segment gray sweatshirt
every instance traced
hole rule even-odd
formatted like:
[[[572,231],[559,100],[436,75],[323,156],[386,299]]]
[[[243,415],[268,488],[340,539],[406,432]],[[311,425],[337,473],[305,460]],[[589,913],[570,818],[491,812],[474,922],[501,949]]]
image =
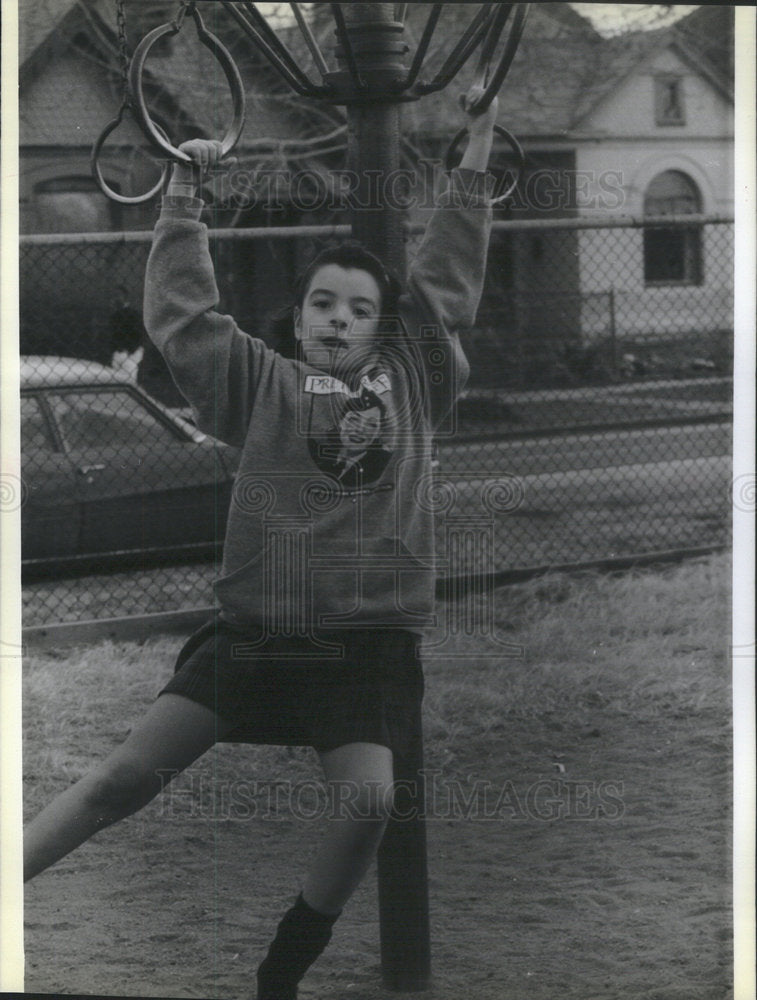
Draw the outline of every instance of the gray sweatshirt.
[[[491,218],[486,175],[455,170],[447,191],[439,198],[414,261],[392,327],[369,353],[364,348],[329,371],[283,357],[240,329],[231,317],[217,312],[219,298],[200,199],[165,198],[147,266],[144,319],[149,334],[166,359],[176,383],[191,404],[200,429],[242,450],[227,526],[222,569],[214,590],[225,620],[260,627],[270,634],[309,634],[349,627],[398,627],[420,631],[433,623],[434,567],[434,496],[431,463],[432,434],[444,423],[469,373],[458,335],[473,325],[482,289]],[[366,428],[362,445],[353,446],[347,430],[351,420]]]

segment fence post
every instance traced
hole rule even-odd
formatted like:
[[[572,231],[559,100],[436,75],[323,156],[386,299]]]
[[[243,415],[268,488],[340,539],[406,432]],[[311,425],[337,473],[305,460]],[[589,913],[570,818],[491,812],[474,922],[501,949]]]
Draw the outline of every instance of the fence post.
[[[383,983],[387,989],[398,991],[421,991],[429,988],[431,970],[426,832],[423,816],[425,809],[425,785],[422,779],[423,753],[421,714],[419,707],[413,722],[412,738],[406,752],[395,754],[394,764],[395,792],[394,809],[378,852],[378,893],[380,917],[381,964]]]
[[[609,334],[611,358],[611,369],[613,380],[617,379],[618,372],[617,355],[616,326],[615,297],[615,291],[613,286],[609,291]]]

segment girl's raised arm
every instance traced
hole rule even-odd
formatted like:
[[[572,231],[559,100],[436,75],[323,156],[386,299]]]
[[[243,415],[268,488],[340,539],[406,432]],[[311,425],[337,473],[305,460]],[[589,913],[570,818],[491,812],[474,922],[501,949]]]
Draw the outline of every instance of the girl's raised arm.
[[[205,432],[232,445],[241,446],[245,439],[257,386],[274,356],[262,342],[241,331],[231,317],[217,312],[219,297],[205,225],[199,221],[203,203],[196,196],[204,173],[220,161],[220,142],[193,140],[179,147],[195,158],[195,164],[176,163],[156,228],[145,279],[144,322],[150,337],[165,357],[177,386],[193,407],[198,425]]]
[[[427,393],[431,423],[436,426],[450,410],[467,381],[470,368],[460,341],[460,333],[468,330],[474,323],[483,287],[491,221],[490,192],[492,180],[486,173],[497,110],[497,98],[482,114],[469,113],[469,141],[460,166],[452,173],[447,191],[437,195],[438,201],[408,275],[408,301],[411,323],[418,333],[416,347],[423,359],[427,374]],[[475,95],[472,90],[462,101],[466,108]]]
[[[479,113],[469,110],[477,95],[477,87],[472,87],[467,94],[462,96],[461,103],[468,116],[468,126],[469,137],[468,144],[458,168],[483,172],[487,171],[493,140],[493,128],[496,121],[498,110],[498,97],[494,97],[487,109]]]

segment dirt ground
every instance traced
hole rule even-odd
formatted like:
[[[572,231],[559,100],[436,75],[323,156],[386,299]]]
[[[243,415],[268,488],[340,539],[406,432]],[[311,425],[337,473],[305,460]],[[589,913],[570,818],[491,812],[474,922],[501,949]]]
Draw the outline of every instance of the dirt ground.
[[[487,753],[469,758],[461,735],[441,768],[437,815],[428,819],[434,981],[427,1000],[726,1000],[732,995],[730,802],[731,788],[730,730],[721,712],[711,709],[644,721],[599,703],[585,726],[567,731],[552,712],[537,721],[507,722],[492,731]],[[315,824],[285,814],[249,816],[227,804],[213,821],[227,761],[233,753],[235,773],[257,774],[260,750],[220,746],[179,780],[176,793],[99,836],[29,885],[26,898],[26,991],[41,993],[219,998],[237,1000],[254,997],[254,972],[277,920],[295,893],[315,842]],[[330,948],[310,971],[300,990],[301,1000],[382,1000],[404,996],[381,988],[376,881],[370,874],[338,922]],[[467,819],[450,807],[454,779],[458,789],[489,788],[486,800],[470,799]],[[308,758],[291,760],[294,775],[315,774]],[[184,809],[181,788],[189,788],[194,805]]]

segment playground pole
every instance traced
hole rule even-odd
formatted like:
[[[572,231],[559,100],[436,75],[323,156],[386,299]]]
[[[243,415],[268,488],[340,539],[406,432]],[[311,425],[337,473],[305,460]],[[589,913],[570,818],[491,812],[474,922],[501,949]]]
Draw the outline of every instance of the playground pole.
[[[353,235],[401,277],[406,267],[403,225],[405,211],[387,194],[394,186],[387,183],[399,169],[401,101],[392,91],[393,82],[407,74],[401,60],[406,50],[403,24],[394,21],[394,3],[358,3],[341,5],[359,76],[365,84],[366,97],[347,104],[349,136],[349,168],[357,181],[351,221]],[[427,855],[424,814],[423,747],[421,720],[419,709],[408,750],[394,757],[395,806],[378,852],[378,889],[382,979],[386,988],[397,991],[422,991],[430,986],[430,944]],[[344,52],[339,62],[344,67]]]

